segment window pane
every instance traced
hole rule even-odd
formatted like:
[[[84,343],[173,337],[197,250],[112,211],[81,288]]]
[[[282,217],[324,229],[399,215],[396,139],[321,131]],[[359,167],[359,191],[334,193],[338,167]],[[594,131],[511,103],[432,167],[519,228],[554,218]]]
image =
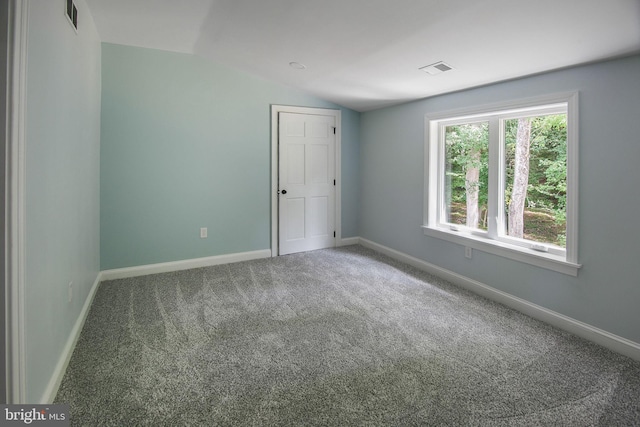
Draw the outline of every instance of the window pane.
[[[452,224],[460,224],[475,229],[487,230],[488,194],[488,122],[475,123],[447,126],[445,130],[445,192],[444,199],[445,221]]]
[[[505,204],[504,208],[505,228],[507,235],[528,240],[565,247],[566,235],[567,146],[567,121],[566,114],[535,116],[504,120],[505,142]]]

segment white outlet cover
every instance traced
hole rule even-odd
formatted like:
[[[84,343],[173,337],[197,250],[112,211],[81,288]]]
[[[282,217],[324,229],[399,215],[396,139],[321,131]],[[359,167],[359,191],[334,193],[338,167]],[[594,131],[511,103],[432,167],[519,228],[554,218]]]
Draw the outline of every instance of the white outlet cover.
[[[208,236],[208,229],[205,227],[200,229],[200,237],[203,238],[207,238]]]

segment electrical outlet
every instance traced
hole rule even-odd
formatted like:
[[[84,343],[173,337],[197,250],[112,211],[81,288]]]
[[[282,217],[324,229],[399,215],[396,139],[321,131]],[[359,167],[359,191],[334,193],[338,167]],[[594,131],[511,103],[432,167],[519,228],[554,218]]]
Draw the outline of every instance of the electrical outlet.
[[[465,247],[465,258],[470,259],[472,258],[472,248],[470,247]]]
[[[201,228],[200,229],[200,238],[204,238],[203,239],[208,237],[208,229],[205,227]]]
[[[68,286],[68,302],[72,302],[73,296],[73,282],[71,281]]]

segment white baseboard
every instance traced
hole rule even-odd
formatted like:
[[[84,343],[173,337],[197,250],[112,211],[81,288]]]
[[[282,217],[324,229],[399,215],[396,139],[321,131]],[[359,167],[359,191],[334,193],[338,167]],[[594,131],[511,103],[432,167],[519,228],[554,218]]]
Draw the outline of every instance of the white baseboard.
[[[398,251],[360,237],[360,244],[395,259],[442,278],[482,296],[510,307],[520,312],[588,340],[633,359],[640,361],[640,344],[548,309],[494,288],[482,283]]]
[[[360,238],[358,237],[352,237],[348,238],[343,238],[338,241],[336,246],[339,247],[352,245],[359,244],[360,242]]]
[[[107,270],[101,272],[103,281],[134,277],[146,275],[170,272],[211,266],[271,257],[271,250],[268,249],[253,251],[200,258],[177,261],[124,268]]]
[[[82,330],[91,306],[102,278],[100,272],[96,278],[88,295],[81,311],[63,349],[63,351],[58,361],[48,384],[40,400],[40,404],[48,404],[52,403],[57,393]]]

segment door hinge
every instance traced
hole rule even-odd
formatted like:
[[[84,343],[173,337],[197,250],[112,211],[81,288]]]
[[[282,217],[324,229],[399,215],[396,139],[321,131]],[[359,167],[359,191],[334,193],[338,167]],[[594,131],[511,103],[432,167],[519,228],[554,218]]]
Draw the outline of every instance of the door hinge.
[[[333,183],[334,187],[336,185],[336,181],[334,178]]]
[[[336,134],[336,127],[333,127],[334,135]]]
[[[334,230],[333,234],[334,238],[336,237],[336,233]]]

